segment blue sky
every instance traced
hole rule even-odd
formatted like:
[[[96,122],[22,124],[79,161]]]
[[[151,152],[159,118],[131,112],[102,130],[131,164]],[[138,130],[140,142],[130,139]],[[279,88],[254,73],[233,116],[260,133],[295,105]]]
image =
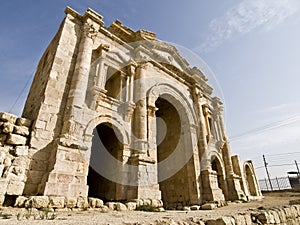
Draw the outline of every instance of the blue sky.
[[[186,1],[172,0],[156,1],[137,0],[127,1],[122,0],[108,1],[103,0],[85,1],[69,1],[63,0],[41,1],[33,0],[21,1],[12,0],[0,2],[0,95],[0,111],[8,111],[20,115],[26,98],[31,80],[39,59],[57,30],[64,16],[64,10],[67,5],[82,13],[89,7],[103,15],[106,27],[116,19],[121,20],[125,25],[135,30],[144,29],[155,32],[160,40],[171,42],[191,50],[207,64],[214,73],[214,77],[208,76],[211,82],[215,78],[220,86],[215,86],[216,90],[221,89],[225,106],[225,116],[228,134],[231,138],[232,154],[238,154],[244,159],[253,159],[258,168],[262,165],[262,153],[271,159],[270,165],[293,163],[293,159],[300,161],[300,154],[285,154],[292,152],[300,152],[300,93],[299,89],[300,79],[300,2],[296,0],[234,0],[220,1],[216,0],[204,1],[194,0]],[[284,167],[270,167],[271,176],[285,176],[287,171],[296,170],[293,165]],[[256,171],[261,178],[265,176],[264,170],[260,168]],[[276,157],[272,154],[281,154]]]

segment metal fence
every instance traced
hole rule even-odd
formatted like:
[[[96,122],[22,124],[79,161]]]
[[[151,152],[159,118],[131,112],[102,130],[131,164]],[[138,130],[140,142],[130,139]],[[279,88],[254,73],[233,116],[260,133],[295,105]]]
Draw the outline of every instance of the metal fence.
[[[291,189],[292,188],[288,177],[281,177],[277,178],[278,177],[271,179],[270,180],[266,179],[259,180],[259,183],[262,191],[266,191],[277,190]],[[272,184],[272,188],[271,186]]]

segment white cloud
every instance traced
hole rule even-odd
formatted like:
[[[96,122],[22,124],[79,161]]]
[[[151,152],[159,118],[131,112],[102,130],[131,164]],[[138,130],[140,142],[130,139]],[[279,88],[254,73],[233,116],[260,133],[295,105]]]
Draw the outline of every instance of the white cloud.
[[[262,28],[264,30],[271,30],[290,16],[294,14],[299,10],[300,6],[300,2],[297,0],[244,0],[236,6],[227,11],[224,15],[211,21],[209,26],[210,32],[207,38],[202,45],[196,48],[197,51],[204,51],[206,52],[221,45],[224,41],[231,38],[236,35],[243,35],[248,33],[254,29],[258,28]]]

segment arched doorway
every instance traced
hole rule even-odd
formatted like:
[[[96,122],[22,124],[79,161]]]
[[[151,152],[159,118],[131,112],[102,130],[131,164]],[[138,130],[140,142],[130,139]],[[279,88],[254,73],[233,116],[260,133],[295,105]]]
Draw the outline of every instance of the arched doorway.
[[[102,154],[108,152],[115,160],[121,161],[123,152],[123,146],[115,131],[114,127],[108,123],[100,123],[94,130],[93,135],[94,135],[92,143],[90,161],[89,171],[87,181],[89,188],[88,197],[96,197],[104,200],[105,201],[122,200],[123,196],[122,189],[122,185],[115,182],[109,179],[109,177],[103,177],[101,173],[104,169],[110,171],[114,171],[115,174],[111,174],[117,176],[120,171],[116,171],[116,169],[109,159]]]
[[[157,154],[158,164],[165,160],[174,157],[174,160],[172,160],[163,167],[159,166],[158,172],[159,182],[159,187],[162,194],[162,198],[164,205],[167,209],[175,209],[179,204],[186,205],[190,203],[189,183],[193,181],[190,174],[190,181],[187,168],[192,162],[192,160],[186,160],[186,153],[192,149],[184,149],[187,145],[183,142],[188,140],[187,136],[189,132],[185,132],[182,126],[183,121],[177,110],[168,100],[159,97],[154,104],[158,109],[156,112],[156,134]],[[165,175],[161,175],[169,170],[170,175],[167,179],[162,179]],[[178,163],[183,165],[178,168],[173,165]],[[172,171],[173,167],[175,171]]]
[[[217,157],[213,157],[212,160],[212,170],[214,170],[217,174],[217,187],[221,189],[223,193],[224,196],[227,196],[227,190],[226,186],[225,177],[221,163]]]
[[[257,196],[256,188],[255,187],[255,183],[253,178],[253,174],[249,166],[247,165],[245,165],[246,180],[247,182],[248,189],[252,197],[253,196]]]

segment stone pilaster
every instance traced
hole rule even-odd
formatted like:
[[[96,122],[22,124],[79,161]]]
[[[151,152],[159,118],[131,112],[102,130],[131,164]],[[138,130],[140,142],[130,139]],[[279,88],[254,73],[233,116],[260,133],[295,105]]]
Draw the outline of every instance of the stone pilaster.
[[[39,187],[40,191],[45,195],[67,195],[71,197],[87,196],[88,192],[87,179],[89,160],[86,156],[86,152],[89,146],[83,146],[84,140],[83,135],[86,124],[84,123],[93,119],[93,113],[89,111],[85,103],[92,56],[93,43],[98,31],[103,24],[102,17],[89,8],[82,18],[81,32],[82,32],[81,38],[78,47],[78,52],[74,71],[72,77],[68,99],[64,116],[64,122],[61,134],[60,139],[56,141],[50,156],[49,173],[44,175],[43,179]]]
[[[222,134],[224,141],[224,143],[222,149],[222,154],[225,166],[225,170],[226,178],[228,189],[228,199],[230,200],[245,199],[245,194],[242,189],[240,184],[241,182],[240,181],[242,178],[234,173],[232,162],[231,158],[230,147],[228,139],[225,128],[224,119],[222,113],[223,109],[222,104],[219,98],[215,97],[214,100],[214,106],[216,111],[217,109],[218,113],[218,119],[222,130]]]

